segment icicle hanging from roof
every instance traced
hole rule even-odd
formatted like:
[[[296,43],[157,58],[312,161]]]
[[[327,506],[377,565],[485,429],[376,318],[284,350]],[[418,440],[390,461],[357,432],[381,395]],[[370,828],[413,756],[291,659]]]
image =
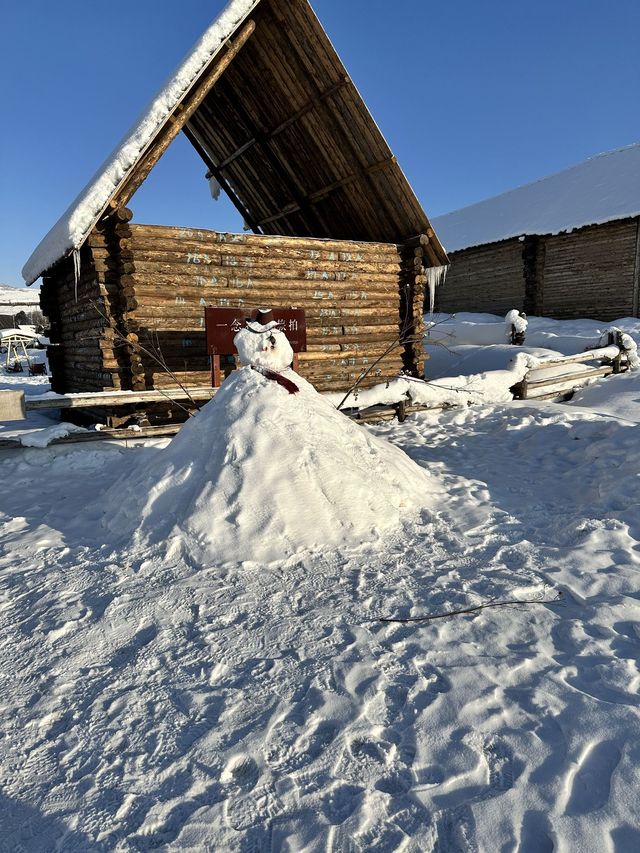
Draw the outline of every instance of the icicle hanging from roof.
[[[429,312],[431,316],[434,313],[436,288],[441,285],[444,284],[449,267],[449,265],[430,267],[426,269],[427,282],[429,290]]]
[[[219,198],[221,193],[222,188],[215,176],[211,171],[208,171],[205,176],[208,181],[212,199],[216,202]]]
[[[78,303],[78,286],[80,278],[81,268],[80,249],[74,249],[72,255],[73,255],[74,277],[74,286],[75,302]]]

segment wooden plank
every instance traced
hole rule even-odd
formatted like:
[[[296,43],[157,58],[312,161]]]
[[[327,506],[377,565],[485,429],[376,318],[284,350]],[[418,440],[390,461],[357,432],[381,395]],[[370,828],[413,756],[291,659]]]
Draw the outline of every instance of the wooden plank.
[[[48,446],[103,441],[125,441],[152,438],[169,437],[177,434],[182,425],[173,424],[161,426],[143,427],[138,430],[133,430],[124,428],[118,429],[105,429],[98,431],[89,431],[85,433],[74,432],[67,436],[52,440]],[[0,449],[26,449],[21,443],[19,438],[0,438]],[[32,450],[41,448],[28,448]]]
[[[588,371],[560,376],[553,377],[548,379],[533,381],[526,379],[527,389],[533,389],[543,387],[549,387],[555,385],[566,385],[586,379],[597,378],[603,376],[607,376],[613,373],[613,366],[605,366],[598,368],[594,368]],[[527,399],[532,399],[531,395],[527,392]]]
[[[119,392],[104,392],[67,394],[54,397],[44,395],[30,396],[25,399],[26,412],[53,409],[87,408],[148,403],[152,402],[183,401],[191,398],[199,401],[212,399],[217,390],[209,387],[186,388],[187,393],[179,388],[168,392],[161,392],[156,390],[140,392],[123,391]]]
[[[575,363],[579,363],[606,358],[613,360],[620,354],[620,349],[614,345],[613,345],[585,351],[574,355],[545,359],[540,359],[538,365],[530,370],[529,375],[533,374],[539,370],[544,370],[554,366]]]

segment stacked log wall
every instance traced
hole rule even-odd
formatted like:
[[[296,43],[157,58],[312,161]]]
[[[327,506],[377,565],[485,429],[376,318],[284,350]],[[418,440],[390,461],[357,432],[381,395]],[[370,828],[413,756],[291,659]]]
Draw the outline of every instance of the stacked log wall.
[[[451,256],[451,267],[444,286],[438,289],[437,307],[443,314],[464,311],[503,314],[513,308],[523,309],[526,313],[563,319],[591,318],[605,320],[638,315],[640,306],[640,220],[636,218],[586,227],[558,235],[534,235],[454,252]]]
[[[632,315],[634,311],[634,286],[637,279],[636,256],[638,220],[628,220],[583,228],[569,233],[544,237],[545,255],[542,296],[537,309],[545,315],[561,319],[593,318],[603,320],[611,320]]]
[[[130,224],[117,225],[122,265],[123,327],[126,334],[154,353],[170,369],[170,376],[154,359],[143,354],[131,363],[131,384],[134,391],[177,384],[204,385],[211,382],[204,327],[204,306],[244,308],[247,312],[260,307],[298,307],[306,310],[308,352],[300,354],[300,373],[320,390],[347,389],[371,365],[384,356],[362,383],[363,388],[392,378],[413,363],[413,372],[421,371],[422,350],[400,345],[383,354],[402,334],[400,311],[401,293],[411,292],[404,309],[405,330],[420,331],[423,295],[421,264],[413,247],[405,250],[393,244],[353,242],[222,233],[204,230]]]
[[[525,302],[525,279],[523,265],[523,241],[515,239],[459,251],[450,255],[451,265],[444,285],[437,289],[436,306],[439,312],[450,314],[463,311],[502,314],[514,308],[521,310]]]
[[[61,260],[43,279],[41,291],[41,306],[50,323],[49,333],[51,344],[47,352],[52,380],[52,390],[61,393],[107,391],[127,387],[123,382],[124,367],[115,332],[116,323],[114,312],[119,304],[119,285],[109,275],[106,258],[109,253],[102,236],[94,232],[80,252],[80,271],[77,280],[72,258]]]

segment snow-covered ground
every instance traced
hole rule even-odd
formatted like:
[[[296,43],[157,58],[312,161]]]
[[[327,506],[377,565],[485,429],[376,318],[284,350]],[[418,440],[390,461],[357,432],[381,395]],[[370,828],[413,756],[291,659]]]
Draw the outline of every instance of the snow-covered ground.
[[[6,850],[37,851],[426,851],[635,851],[640,847],[637,792],[640,781],[640,432],[640,384],[635,373],[607,379],[580,392],[570,405],[515,403],[466,407],[369,428],[368,432],[402,450],[428,476],[401,524],[374,542],[297,553],[271,562],[199,562],[182,549],[146,543],[129,548],[104,528],[105,495],[125,473],[160,461],[166,441],[135,448],[104,444],[0,452],[4,496],[0,504],[0,837]],[[381,617],[412,618],[514,599],[540,602],[487,609],[429,622],[387,623]],[[285,486],[296,460],[272,458],[264,462]],[[165,506],[166,517],[182,523],[184,506]]]

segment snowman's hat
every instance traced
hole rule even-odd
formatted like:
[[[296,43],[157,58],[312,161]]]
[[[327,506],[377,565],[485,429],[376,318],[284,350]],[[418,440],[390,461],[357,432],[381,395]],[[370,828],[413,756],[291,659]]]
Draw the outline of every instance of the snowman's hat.
[[[253,333],[262,334],[269,332],[275,329],[279,329],[279,323],[274,318],[272,309],[259,309],[252,313],[251,319],[247,321],[246,327]]]
[[[252,316],[252,321],[261,325],[265,326],[273,322],[274,322],[274,315],[272,309],[263,309],[259,309],[255,312],[255,316]]]

